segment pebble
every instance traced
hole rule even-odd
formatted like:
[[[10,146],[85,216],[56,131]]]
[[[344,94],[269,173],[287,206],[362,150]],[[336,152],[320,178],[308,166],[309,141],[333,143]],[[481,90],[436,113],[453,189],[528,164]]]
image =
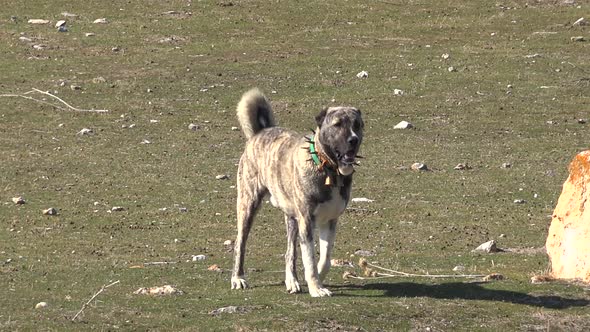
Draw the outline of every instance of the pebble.
[[[576,42],[584,42],[586,39],[582,36],[574,36],[570,38],[571,41]]]
[[[450,54],[446,53],[445,53],[441,55],[441,58],[445,60],[449,59],[450,58]]]
[[[43,44],[36,44],[32,46],[34,49],[38,50],[42,50],[46,48],[47,48],[47,46]]]
[[[451,66],[447,68],[448,72],[456,72],[457,70],[455,67]]]
[[[461,272],[465,270],[465,267],[460,265],[456,266],[452,269],[452,271],[457,272]]]
[[[414,128],[413,124],[407,121],[402,121],[400,122],[394,126],[394,129],[409,129]]]
[[[525,204],[526,202],[526,200],[522,199],[515,199],[514,202],[514,204]]]
[[[191,123],[190,125],[189,123],[188,129],[194,131],[198,131],[196,130],[200,129],[199,125],[198,125]]]
[[[140,288],[134,292],[134,294],[141,295],[155,295],[159,296],[170,295],[182,295],[183,293],[182,291],[175,287],[170,285],[163,285],[165,286],[153,287],[149,287],[151,288],[144,287]]]
[[[32,42],[32,39],[24,36],[22,36],[18,38],[20,39],[18,40],[25,42]]]
[[[92,22],[95,24],[104,24],[108,23],[106,18],[99,18],[97,19],[96,19]]]
[[[206,256],[201,254],[199,255],[192,255],[192,260],[193,262],[198,261],[202,261],[206,259]]]
[[[30,24],[47,24],[51,21],[44,19],[29,19],[28,22]]]
[[[113,206],[111,209],[111,211],[116,212],[125,210],[124,209],[124,208],[120,206]]]
[[[73,18],[78,16],[78,15],[67,12],[62,12],[61,15],[65,17],[73,17]]]
[[[147,140],[148,139],[144,139],[139,143],[142,144],[151,144],[151,141]]]
[[[360,71],[362,72],[357,73],[356,77],[359,78],[367,78],[368,76],[368,72],[364,71]]]
[[[223,245],[225,246],[229,246],[233,245],[233,241],[231,240],[228,240],[224,241]]]
[[[40,302],[35,305],[35,309],[42,309],[48,307],[48,303],[46,302]]]
[[[352,198],[351,202],[368,202],[366,203],[374,202],[374,200],[366,198],[367,197],[355,197],[357,198]]]
[[[461,163],[457,164],[454,168],[454,170],[466,170],[472,168],[469,165]]]
[[[222,269],[216,264],[214,264],[208,267],[209,272],[210,271],[218,272],[222,272]]]
[[[87,37],[91,37],[95,36],[95,33],[85,33],[86,38]]]
[[[511,163],[508,163],[506,162],[502,164],[502,168],[511,168],[512,164],[511,166]]]
[[[585,119],[577,119],[577,123],[580,124],[584,124],[588,121]]]
[[[64,20],[60,20],[56,22],[55,27],[58,28],[62,26],[65,26],[66,25],[66,21]]]
[[[356,250],[354,253],[355,255],[364,257],[368,257],[375,256],[375,252],[368,250]]]
[[[415,171],[424,171],[428,170],[428,168],[425,164],[421,163],[415,163],[411,165],[411,169]]]
[[[234,126],[230,128],[232,129],[230,130],[234,131],[238,131],[240,129],[238,127]]]
[[[53,207],[43,210],[43,214],[45,215],[49,215],[54,216],[58,214],[57,210],[54,208]]]
[[[100,76],[101,77],[97,77],[93,78],[92,82],[96,84],[105,83],[106,83],[106,79],[105,78]]]
[[[495,240],[491,240],[489,241],[484,243],[479,246],[473,250],[471,250],[475,252],[479,251],[482,252],[491,253],[500,251],[497,247],[496,242]]]
[[[74,91],[78,90],[82,90],[82,87],[77,85],[72,85],[71,84],[70,89]]]
[[[215,179],[220,180],[230,179],[229,178],[229,176],[225,174],[220,174],[222,175],[217,175],[215,178]]]
[[[90,135],[94,134],[93,130],[88,128],[84,128],[80,130],[77,134],[78,135]]]
[[[15,204],[20,205],[25,204],[25,202],[24,198],[19,196],[20,197],[13,197],[12,200]]]
[[[188,212],[188,209],[185,207],[180,207],[179,210],[179,212],[184,213]]]
[[[397,96],[401,96],[404,95],[404,91],[400,89],[394,89],[393,94]]]

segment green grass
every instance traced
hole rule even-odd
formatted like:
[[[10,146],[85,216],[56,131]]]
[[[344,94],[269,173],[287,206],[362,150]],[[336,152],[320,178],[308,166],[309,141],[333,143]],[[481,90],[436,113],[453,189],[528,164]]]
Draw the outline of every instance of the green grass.
[[[588,42],[570,42],[570,36],[588,36],[588,27],[570,27],[575,20],[588,14],[588,4],[564,5],[557,1],[503,2],[510,10],[490,1],[355,1],[335,2],[223,1],[136,1],[120,2],[14,1],[3,5],[0,21],[0,94],[21,94],[34,88],[50,91],[77,108],[110,110],[105,114],[70,112],[21,98],[0,97],[0,244],[0,330],[367,330],[581,330],[590,328],[589,289],[570,283],[530,284],[531,275],[547,272],[548,260],[542,249],[486,255],[470,253],[478,244],[495,238],[501,248],[542,248],[570,159],[589,145],[588,125],[576,121],[588,118],[590,82]],[[376,251],[371,261],[407,272],[445,274],[462,264],[468,273],[502,273],[506,280],[482,284],[457,280],[393,279],[354,281],[342,279],[343,268],[334,268],[327,281],[335,297],[313,300],[308,294],[286,295],[282,281],[284,237],[282,214],[266,205],[261,209],[248,246],[249,291],[229,290],[232,255],[222,243],[235,237],[235,171],[244,141],[233,112],[241,93],[255,85],[268,93],[280,125],[307,132],[323,105],[348,104],[362,108],[366,126],[362,165],[355,175],[353,196],[375,199],[369,204],[354,203],[341,220],[334,257],[348,259],[358,249]],[[158,298],[133,295],[135,289],[166,284],[176,285],[184,295]],[[121,281],[98,296],[74,323],[69,321],[101,286],[117,280]],[[52,27],[64,10],[79,16],[67,19],[69,32],[61,33]],[[247,307],[247,313],[210,315],[211,310],[232,305]],[[416,131],[396,131],[392,127],[402,119],[414,123]],[[416,173],[407,169],[413,162],[425,162],[432,172]],[[177,264],[130,268],[143,262],[171,261]],[[53,23],[40,26],[27,24],[29,18],[48,18]],[[60,214],[51,218],[40,211],[54,206]],[[83,127],[94,129],[92,137],[75,135]],[[14,206],[10,198],[22,195],[28,203]],[[457,163],[467,163],[472,169],[455,172]],[[196,254],[208,255],[204,262],[189,261]],[[95,18],[107,17],[108,25],[92,24]],[[39,301],[49,302],[46,310],[33,309]],[[224,272],[207,271],[210,264],[218,264]],[[214,180],[217,174],[230,174],[230,180]],[[365,80],[355,77],[363,69],[370,74]],[[33,50],[32,44],[47,44],[45,50]],[[191,122],[200,125],[199,131],[187,130]],[[108,212],[114,206],[123,206],[124,212]],[[403,97],[392,94],[395,88],[405,91]],[[526,199],[526,205],[513,204],[514,199]],[[34,42],[19,41],[24,35]]]

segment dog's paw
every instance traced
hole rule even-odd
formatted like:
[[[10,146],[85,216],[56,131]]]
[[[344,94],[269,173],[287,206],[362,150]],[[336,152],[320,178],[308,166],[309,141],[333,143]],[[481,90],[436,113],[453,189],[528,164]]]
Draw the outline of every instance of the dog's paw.
[[[296,279],[293,279],[289,280],[285,280],[285,282],[286,288],[288,293],[292,294],[301,292],[301,289],[299,283]]]
[[[248,284],[247,284],[246,280],[241,277],[232,277],[231,282],[231,289],[244,289],[248,288]]]
[[[332,292],[325,288],[322,288],[312,289],[310,287],[309,292],[312,297],[327,297],[332,296]]]

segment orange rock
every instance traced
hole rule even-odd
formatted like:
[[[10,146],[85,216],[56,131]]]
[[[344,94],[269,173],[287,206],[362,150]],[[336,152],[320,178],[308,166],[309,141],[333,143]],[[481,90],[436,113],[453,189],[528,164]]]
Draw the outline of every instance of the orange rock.
[[[578,154],[571,163],[569,168],[570,174],[564,185],[556,207],[554,211],[546,243],[546,249],[551,262],[553,277],[563,279],[579,279],[585,282],[590,282],[590,161],[590,149]]]

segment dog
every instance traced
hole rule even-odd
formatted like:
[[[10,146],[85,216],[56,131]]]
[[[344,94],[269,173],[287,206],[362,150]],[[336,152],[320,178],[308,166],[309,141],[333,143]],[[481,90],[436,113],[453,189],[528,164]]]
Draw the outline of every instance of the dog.
[[[231,289],[243,289],[248,287],[244,274],[244,262],[246,242],[256,213],[264,197],[270,194],[270,202],[284,213],[287,232],[285,283],[288,293],[302,292],[296,272],[297,250],[296,246],[299,241],[305,277],[309,293],[313,297],[331,296],[332,292],[323,286],[322,282],[330,269],[331,257],[335,239],[338,218],[344,211],[350,199],[353,173],[358,151],[362,141],[364,124],[359,109],[352,107],[325,107],[315,118],[317,125],[314,135],[310,137],[276,126],[270,102],[259,89],[252,89],[244,94],[237,106],[237,117],[247,141],[239,163],[237,175],[237,237],[234,250],[234,265],[231,280]],[[316,266],[314,251],[314,231],[318,228],[320,253],[319,260]]]

